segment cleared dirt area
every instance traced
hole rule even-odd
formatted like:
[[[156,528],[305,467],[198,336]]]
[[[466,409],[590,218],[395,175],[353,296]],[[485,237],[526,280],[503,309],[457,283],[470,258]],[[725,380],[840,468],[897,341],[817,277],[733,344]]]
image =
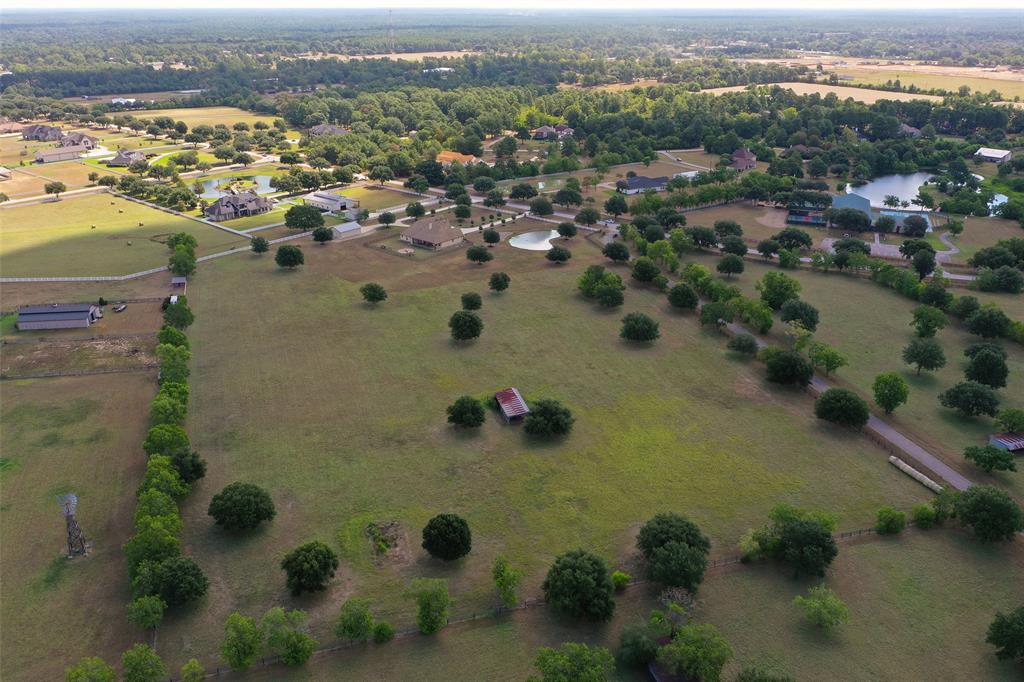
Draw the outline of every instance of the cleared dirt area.
[[[19,377],[105,370],[122,370],[132,368],[143,368],[154,364],[157,360],[154,353],[156,342],[154,335],[149,334],[142,336],[130,336],[85,340],[54,340],[32,343],[4,344],[0,359],[0,377]]]

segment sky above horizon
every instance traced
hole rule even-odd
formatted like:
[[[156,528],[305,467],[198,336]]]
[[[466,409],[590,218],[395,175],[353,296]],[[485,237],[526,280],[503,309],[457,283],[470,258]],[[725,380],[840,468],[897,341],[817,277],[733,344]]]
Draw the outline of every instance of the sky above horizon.
[[[562,0],[555,5],[548,0],[517,0],[513,2],[493,2],[483,5],[477,0],[385,0],[379,4],[368,5],[365,1],[311,0],[177,0],[172,7],[163,6],[150,8],[143,6],[136,0],[7,0],[4,9],[25,11],[126,9],[130,10],[215,9],[288,9],[309,8],[332,9],[458,9],[475,10],[486,13],[505,11],[620,11],[673,10],[683,12],[690,10],[809,10],[819,12],[833,10],[884,11],[920,11],[954,9],[978,10],[995,9],[1019,10],[1024,17],[1023,0],[935,0],[832,0],[824,5],[818,0],[780,0],[768,3],[763,0],[699,0],[691,2],[676,0],[633,0],[625,5],[619,0]]]

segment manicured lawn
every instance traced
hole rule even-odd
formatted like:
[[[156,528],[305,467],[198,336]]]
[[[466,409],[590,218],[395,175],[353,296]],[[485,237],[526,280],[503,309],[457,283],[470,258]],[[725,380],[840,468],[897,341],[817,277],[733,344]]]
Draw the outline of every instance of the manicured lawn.
[[[891,468],[884,454],[865,437],[822,425],[812,416],[809,396],[768,386],[761,367],[733,360],[718,337],[702,332],[692,316],[673,314],[659,294],[631,288],[623,310],[605,313],[575,294],[575,280],[587,264],[600,261],[596,247],[577,238],[569,265],[552,267],[541,254],[499,246],[487,267],[468,263],[461,251],[423,260],[401,260],[354,242],[304,248],[308,265],[294,272],[281,272],[269,258],[228,257],[203,266],[202,285],[188,291],[198,319],[191,331],[195,361],[189,431],[210,466],[207,476],[184,504],[185,539],[216,586],[202,609],[175,616],[161,629],[161,641],[176,662],[194,655],[210,661],[220,640],[224,618],[234,609],[257,614],[274,604],[297,605],[310,611],[314,632],[325,641],[341,600],[352,593],[369,596],[403,628],[411,622],[411,607],[401,594],[411,578],[424,575],[449,577],[460,615],[494,607],[489,568],[501,552],[526,571],[523,595],[534,595],[553,556],[575,546],[591,547],[618,566],[630,564],[635,527],[657,511],[675,509],[692,515],[711,536],[717,552],[731,552],[741,534],[781,500],[838,511],[844,527],[866,526],[883,502],[906,508],[926,497],[926,490]],[[578,419],[567,440],[540,444],[493,418],[476,434],[457,433],[445,424],[444,408],[460,395],[489,393],[508,386],[566,402]],[[215,531],[205,513],[211,496],[234,479],[265,485],[276,501],[279,516],[267,527],[242,539]],[[314,537],[329,543],[344,557],[338,576],[326,594],[294,600],[287,596],[278,561],[291,546]],[[421,525],[441,509],[463,514],[474,529],[474,553],[464,560],[444,567],[418,549]],[[445,323],[465,291],[483,292],[485,331],[481,340],[461,348],[450,342]],[[651,347],[628,346],[618,339],[619,319],[629,311],[644,311],[662,321],[662,338]],[[399,520],[407,536],[397,557],[377,560],[362,532],[367,522]],[[370,279],[383,283],[391,297],[374,310],[363,305],[357,287]],[[487,277],[500,269],[512,274],[511,290],[497,296],[487,293]]]
[[[885,371],[896,371],[908,381],[911,391],[907,404],[897,409],[887,420],[975,481],[993,483],[1006,487],[1024,501],[1024,484],[1019,473],[988,475],[962,459],[962,451],[967,446],[984,444],[987,435],[995,429],[993,421],[987,417],[964,418],[940,405],[936,395],[962,379],[967,360],[962,353],[967,346],[982,339],[966,332],[961,323],[954,321],[937,335],[947,358],[946,367],[934,373],[924,372],[919,376],[902,359],[902,350],[912,339],[911,312],[918,304],[870,281],[836,273],[824,274],[806,270],[785,271],[800,281],[803,287],[801,297],[819,309],[821,318],[815,338],[832,345],[848,357],[850,365],[839,370],[838,377],[871,402],[871,385],[876,375]],[[999,390],[1004,407],[1024,406],[1024,347],[1004,340],[1001,345],[1007,350],[1010,372],[1007,387]],[[748,258],[745,274],[732,279],[752,296],[758,296],[753,284],[774,267]],[[957,288],[954,293],[976,295],[984,302],[995,301],[1016,318],[1014,311],[1007,302],[1021,299],[1004,295],[993,297]],[[788,345],[784,324],[778,318],[769,336],[778,346]],[[699,259],[713,269],[717,259],[707,256]]]
[[[135,492],[146,459],[140,445],[146,430],[148,402],[156,390],[155,374],[132,373],[72,378],[4,382],[0,444],[6,464],[0,469],[0,484],[4,488],[0,528],[4,541],[0,567],[5,577],[0,586],[5,625],[0,633],[0,676],[6,679],[62,680],[65,667],[85,656],[98,655],[115,662],[132,641],[143,641],[144,633],[125,621],[124,606],[130,598],[121,546],[131,534]],[[79,496],[78,519],[92,548],[88,557],[67,561],[65,526],[54,496],[73,491]]]
[[[5,276],[21,277],[119,275],[167,264],[168,251],[163,241],[166,236],[183,231],[195,235],[199,243],[198,256],[246,244],[244,239],[191,220],[106,194],[93,194],[37,204],[0,209],[3,230],[0,234],[0,256]]]
[[[293,204],[286,204],[282,203],[277,205],[267,213],[222,221],[220,223],[227,227],[237,230],[242,231],[263,226],[275,225],[284,222],[286,210]]]
[[[385,187],[370,185],[343,187],[335,192],[351,198],[356,199],[360,202],[359,208],[373,212],[394,207],[403,207],[407,204],[419,199],[415,196],[390,190]]]

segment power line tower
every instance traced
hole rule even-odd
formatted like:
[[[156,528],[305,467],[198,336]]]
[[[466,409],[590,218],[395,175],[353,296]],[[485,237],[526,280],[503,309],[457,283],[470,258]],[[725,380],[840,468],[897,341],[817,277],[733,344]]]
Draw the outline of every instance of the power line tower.
[[[68,558],[72,558],[79,555],[84,555],[88,552],[84,533],[78,523],[75,515],[77,507],[77,497],[75,493],[69,493],[56,498],[61,507],[66,523],[67,536]]]
[[[391,54],[394,54],[396,50],[395,43],[395,35],[394,31],[392,10],[388,8],[388,49]]]

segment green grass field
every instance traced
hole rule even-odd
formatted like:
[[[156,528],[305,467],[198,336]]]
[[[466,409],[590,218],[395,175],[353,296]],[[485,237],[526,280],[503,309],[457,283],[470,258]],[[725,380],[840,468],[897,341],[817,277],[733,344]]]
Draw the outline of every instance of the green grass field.
[[[200,125],[209,125],[226,124],[229,128],[235,123],[244,122],[250,125],[261,120],[270,125],[275,117],[257,114],[233,107],[225,106],[167,109],[140,110],[131,112],[132,116],[139,119],[152,119],[156,117],[167,116],[177,121],[184,121],[190,128]]]
[[[4,382],[0,443],[5,463],[0,472],[3,495],[0,520],[5,549],[0,555],[0,567],[5,577],[0,586],[5,625],[0,632],[0,677],[7,679],[45,680],[63,679],[64,667],[85,656],[97,655],[114,662],[133,641],[143,641],[144,634],[124,619],[124,606],[130,598],[121,546],[131,533],[135,491],[146,458],[140,446],[147,424],[148,402],[156,390],[155,375],[138,373],[84,377]],[[79,498],[78,519],[91,545],[90,555],[70,561],[64,558],[66,537],[64,523],[54,496],[73,491]]]
[[[270,258],[242,255],[203,266],[203,286],[189,292],[198,317],[191,334],[196,361],[189,428],[197,447],[211,464],[208,475],[184,505],[185,539],[217,587],[202,608],[171,618],[159,637],[176,660],[196,655],[208,660],[219,641],[223,619],[234,609],[256,614],[277,603],[307,608],[317,635],[324,639],[341,600],[352,594],[369,595],[403,627],[412,613],[400,592],[417,575],[449,577],[460,615],[494,606],[488,571],[495,555],[503,552],[526,571],[524,594],[534,595],[552,556],[575,546],[590,547],[618,566],[632,563],[633,534],[640,523],[659,510],[675,509],[693,516],[713,538],[717,552],[732,552],[738,537],[781,501],[839,511],[844,528],[867,526],[883,502],[906,508],[927,497],[925,489],[894,471],[867,437],[826,427],[813,418],[808,395],[769,387],[758,366],[733,360],[718,337],[701,331],[692,316],[672,314],[661,295],[630,288],[623,310],[605,313],[575,294],[575,279],[586,264],[600,260],[597,249],[577,238],[570,246],[576,255],[567,267],[550,266],[540,254],[498,246],[493,264],[473,266],[458,252],[426,260],[404,261],[352,243],[306,248],[307,266],[295,272],[280,272]],[[515,385],[528,395],[557,397],[571,407],[579,419],[571,438],[551,444],[531,442],[518,428],[501,426],[493,416],[479,434],[456,433],[445,424],[444,408],[462,393],[482,394]],[[235,540],[213,529],[205,512],[210,496],[235,479],[267,486],[279,507],[276,521],[251,536]],[[332,544],[344,558],[338,577],[326,594],[294,600],[287,596],[277,561],[290,546],[315,537]],[[453,566],[441,566],[417,550],[420,527],[442,509],[463,514],[474,528],[474,554]],[[451,344],[445,324],[462,291],[484,291],[485,336],[464,348]],[[362,532],[367,522],[399,520],[408,535],[396,558],[376,561]],[[661,320],[663,338],[651,347],[632,347],[618,340],[619,317],[637,309]],[[376,310],[363,306],[356,289],[369,278],[383,282],[392,297]],[[486,294],[486,278],[499,268],[512,274],[512,288],[500,297]],[[221,296],[221,292],[246,290],[245,297]]]
[[[701,587],[695,621],[715,624],[734,648],[734,655],[722,678],[730,681],[745,665],[762,665],[804,680],[986,679],[995,681],[1017,679],[1014,664],[998,661],[983,640],[985,630],[997,610],[1005,611],[1023,598],[1024,555],[1018,547],[987,547],[960,533],[937,530],[907,534],[901,538],[843,546],[824,583],[838,593],[851,610],[851,622],[830,638],[808,628],[790,601],[814,582],[794,581],[775,565],[758,565],[709,576]],[[292,674],[279,666],[249,674],[253,680],[420,680],[477,679],[519,681],[529,674],[538,648],[572,640],[617,649],[622,626],[644,619],[657,602],[651,590],[635,586],[618,599],[615,617],[608,625],[592,626],[565,622],[541,607],[490,620],[451,627],[432,637],[405,637],[382,647],[360,648],[314,658],[306,670]],[[619,669],[611,677],[615,680],[647,680],[646,673]]]
[[[344,187],[336,192],[360,202],[359,208],[373,212],[393,207],[403,207],[407,204],[417,200],[415,196],[372,185]]]
[[[0,256],[5,276],[18,277],[121,275],[167,264],[168,251],[162,239],[168,235],[183,231],[195,235],[199,243],[197,254],[202,255],[245,245],[245,239],[194,221],[107,194],[92,194],[49,202],[0,209]]]
[[[937,334],[947,359],[947,365],[937,372],[917,376],[913,368],[902,362],[901,351],[912,339],[911,312],[917,304],[869,281],[835,273],[825,274],[802,270],[787,272],[802,283],[801,297],[819,309],[821,318],[815,338],[834,346],[848,357],[850,365],[839,370],[838,377],[870,401],[873,378],[883,371],[897,371],[909,382],[911,393],[908,402],[886,419],[975,481],[994,483],[1005,487],[1024,501],[1024,484],[1020,473],[986,474],[962,459],[963,449],[970,445],[982,445],[995,426],[990,418],[964,418],[940,406],[936,395],[962,379],[966,360],[962,350],[981,339],[968,333],[959,322],[953,322]],[[1024,406],[1024,347],[1004,340],[1010,371],[1008,386],[999,391],[1004,407]],[[754,283],[774,267],[748,258],[745,274],[733,280],[755,297]],[[1012,317],[1019,318],[1019,296],[985,294],[959,289],[954,293],[977,295],[982,302],[995,301]],[[778,318],[768,337],[778,345],[786,345],[785,326]],[[717,259],[709,256],[699,259],[712,269]]]

